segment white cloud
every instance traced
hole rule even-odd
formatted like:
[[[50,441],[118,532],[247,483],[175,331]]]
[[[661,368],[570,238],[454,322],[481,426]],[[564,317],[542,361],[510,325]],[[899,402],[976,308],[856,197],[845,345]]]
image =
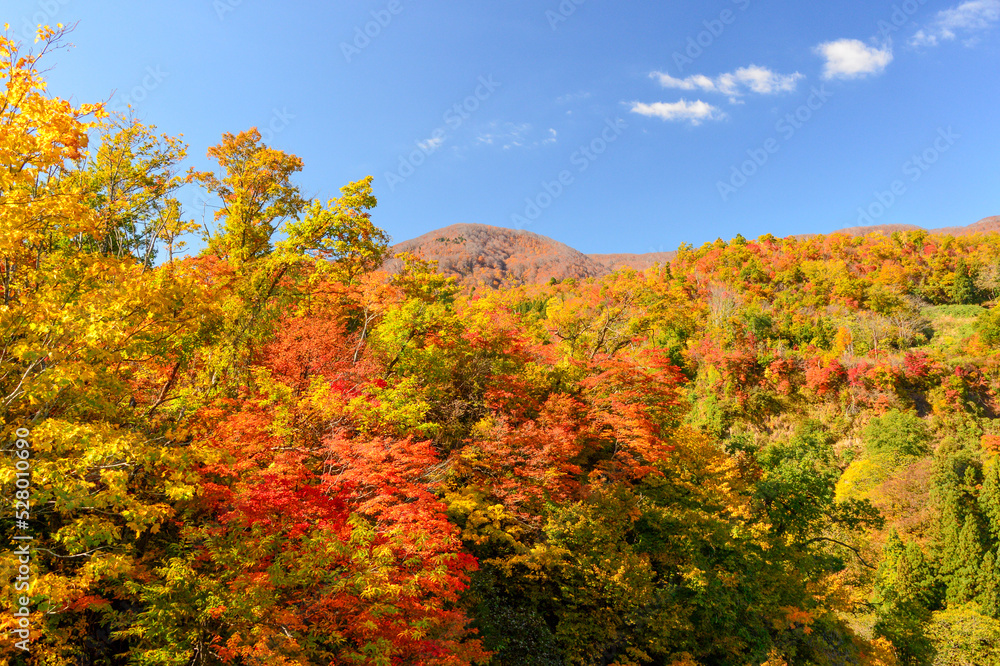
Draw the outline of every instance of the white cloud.
[[[665,121],[687,121],[694,125],[699,125],[706,120],[720,120],[725,118],[725,114],[715,107],[701,100],[690,102],[683,99],[674,103],[668,103],[660,102],[649,104],[638,102],[632,104],[631,111],[644,116],[660,118]]]
[[[486,126],[486,130],[479,133],[475,141],[476,145],[498,145],[504,150],[510,150],[514,148],[532,149],[557,142],[557,130],[550,128],[545,132],[546,136],[541,139],[536,138],[537,134],[532,125],[527,123],[516,124],[518,123],[492,121]]]
[[[438,149],[444,142],[446,137],[442,135],[436,135],[422,142],[418,142],[418,146],[426,152],[430,153]]]
[[[497,144],[508,150],[513,147],[520,147],[524,146],[525,136],[531,129],[531,124],[499,123],[494,121],[489,124],[489,131],[483,132],[477,136],[476,142],[480,144],[491,145]]]
[[[867,46],[863,42],[853,39],[842,39],[821,44],[814,49],[817,54],[823,56],[826,60],[823,76],[826,79],[853,79],[882,73],[893,59],[892,49],[890,45],[886,45],[881,48]]]
[[[663,87],[685,90],[700,90],[724,94],[734,98],[750,93],[763,94],[774,94],[784,92],[794,92],[798,83],[804,76],[798,72],[786,75],[775,73],[767,68],[755,65],[751,65],[719,76],[714,79],[704,75],[694,75],[681,80],[663,72],[652,72],[651,77],[657,80]]]
[[[978,34],[990,29],[1000,20],[1000,0],[970,0],[952,8],[940,11],[928,26],[918,31],[910,40],[911,46],[937,46],[940,42],[954,40],[962,36],[966,45],[972,45],[978,39]]]
[[[677,79],[666,73],[660,72],[652,72],[650,76],[658,80],[661,86],[668,88],[673,88],[685,90],[692,90],[699,89],[714,91],[715,87],[714,82],[708,77],[701,75],[690,76],[685,79]]]

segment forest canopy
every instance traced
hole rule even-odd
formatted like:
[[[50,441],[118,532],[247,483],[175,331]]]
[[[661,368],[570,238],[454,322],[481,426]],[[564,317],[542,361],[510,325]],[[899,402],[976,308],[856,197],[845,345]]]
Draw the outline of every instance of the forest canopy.
[[[390,238],[374,223],[377,203],[370,176],[345,185],[332,201],[307,200],[295,180],[303,160],[265,144],[256,128],[224,135],[208,152],[213,171],[184,170],[187,145],[135,119],[47,95],[41,64],[65,32],[45,28],[32,48],[0,36],[0,278],[0,409],[3,542],[0,651],[11,664],[322,664],[887,665],[1000,663],[1000,429],[997,425],[1000,236],[932,236],[923,231],[724,241],[681,248],[672,261],[644,270],[491,289],[463,286],[417,255],[401,254],[397,273],[382,272]],[[183,187],[199,187],[219,201],[211,226],[194,222],[177,197]],[[21,585],[17,535],[31,534],[30,584]],[[21,596],[30,608],[31,652],[17,647]],[[186,253],[182,240],[202,233],[205,249]],[[18,482],[30,459],[30,499]],[[16,517],[20,501],[30,505],[27,523]]]

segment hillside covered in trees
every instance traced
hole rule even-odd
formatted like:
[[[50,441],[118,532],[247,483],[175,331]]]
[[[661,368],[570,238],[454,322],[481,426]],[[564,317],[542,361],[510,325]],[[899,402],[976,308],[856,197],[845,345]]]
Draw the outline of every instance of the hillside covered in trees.
[[[480,224],[456,224],[430,232],[417,238],[393,245],[383,266],[388,273],[397,273],[404,263],[394,256],[404,253],[414,254],[425,260],[434,261],[440,274],[455,278],[463,286],[497,288],[557,280],[602,277],[617,269],[628,268],[641,271],[674,261],[677,252],[660,252],[586,255],[564,244],[532,232]],[[841,229],[831,233],[859,236],[875,233],[924,232],[932,236],[967,236],[1000,232],[1000,217],[994,216],[967,226],[925,230],[913,225],[884,225]],[[795,236],[803,241],[816,234]]]
[[[4,437],[0,651],[6,663],[60,665],[525,664],[718,666],[1000,664],[1000,430],[999,425],[1000,235],[947,235],[911,230],[887,234],[743,239],[682,247],[667,264],[473,291],[416,255],[401,253],[394,273],[381,270],[390,252],[369,177],[347,185],[331,202],[307,201],[294,181],[303,161],[264,144],[256,129],[225,135],[208,153],[217,166],[212,172],[182,171],[185,144],[146,125],[45,95],[38,57],[61,36],[45,30],[35,55],[0,36],[0,278],[0,424]],[[221,201],[203,251],[185,255],[179,240],[197,227],[176,199],[182,186],[199,186]]]
[[[456,224],[395,245],[384,267],[390,273],[398,272],[404,263],[394,255],[409,253],[437,263],[438,273],[454,277],[463,285],[475,286],[481,283],[490,287],[574,278],[599,277],[610,272],[608,266],[566,245],[535,233],[476,224]]]

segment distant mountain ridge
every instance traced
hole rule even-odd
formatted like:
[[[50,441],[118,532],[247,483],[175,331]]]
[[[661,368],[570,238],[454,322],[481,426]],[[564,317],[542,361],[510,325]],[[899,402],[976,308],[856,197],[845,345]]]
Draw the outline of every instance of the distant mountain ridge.
[[[473,286],[482,282],[491,287],[497,287],[505,283],[533,283],[570,278],[599,277],[611,272],[607,266],[565,244],[532,232],[478,224],[454,224],[392,246],[391,254],[406,252],[414,253],[425,259],[438,261],[438,269],[442,274],[458,277],[461,283]],[[399,259],[389,259],[384,267],[392,273],[400,268]]]
[[[983,233],[995,233],[1000,232],[1000,216],[991,216],[983,219],[973,224],[963,227],[948,227],[928,229],[913,225],[883,225],[852,227],[840,229],[825,235],[841,233],[853,236],[865,235],[873,233],[881,233],[890,234],[897,231],[905,231],[924,230],[933,235],[965,236]],[[820,234],[802,234],[795,237],[812,237]]]
[[[528,231],[478,224],[454,224],[392,246],[390,255],[409,252],[428,260],[437,260],[440,273],[458,278],[461,283],[470,286],[482,284],[495,288],[505,284],[537,283],[557,279],[599,277],[625,267],[641,270],[671,261],[677,252],[658,252],[635,254],[585,254],[559,241]],[[1000,216],[992,216],[966,227],[947,227],[927,230],[929,234],[961,236],[1000,232]],[[855,236],[877,233],[890,234],[897,231],[909,231],[923,228],[911,225],[880,225],[868,227],[851,227],[838,230],[826,235],[841,233]],[[389,259],[384,266],[387,271],[396,272],[402,267],[399,259]],[[794,237],[809,238],[819,234],[802,234]]]

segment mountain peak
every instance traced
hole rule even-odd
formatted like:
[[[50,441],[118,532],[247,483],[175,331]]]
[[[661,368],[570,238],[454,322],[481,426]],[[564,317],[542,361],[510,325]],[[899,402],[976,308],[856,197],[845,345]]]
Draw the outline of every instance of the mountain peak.
[[[392,247],[391,254],[411,252],[425,259],[438,261],[438,269],[443,274],[457,277],[461,283],[472,286],[482,282],[491,287],[497,287],[505,283],[533,283],[570,278],[601,277],[610,271],[607,266],[568,246],[552,239],[529,231],[478,224],[461,223],[435,230],[414,239],[402,242]],[[392,273],[400,269],[400,261],[391,258],[384,267]]]

